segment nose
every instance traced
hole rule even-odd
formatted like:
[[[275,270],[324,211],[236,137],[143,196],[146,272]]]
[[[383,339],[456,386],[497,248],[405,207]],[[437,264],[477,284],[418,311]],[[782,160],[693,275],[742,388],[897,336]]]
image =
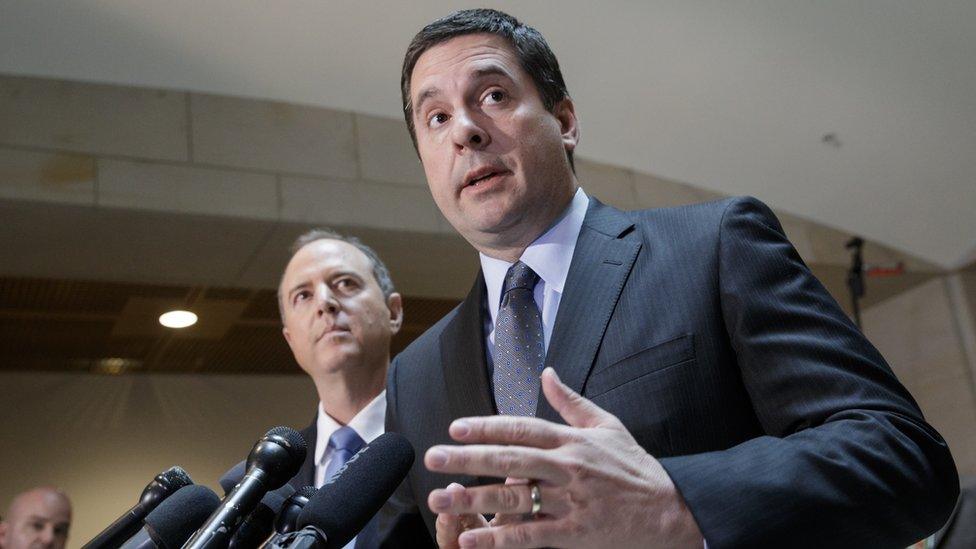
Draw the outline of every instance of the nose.
[[[49,526],[44,528],[40,533],[39,537],[39,541],[43,547],[49,548],[54,546],[55,535],[53,527]]]
[[[334,315],[339,311],[339,304],[334,295],[327,284],[320,284],[316,291],[316,297],[317,315],[321,317],[325,315],[325,314]]]
[[[490,144],[491,140],[490,135],[476,117],[472,115],[469,111],[463,109],[454,112],[453,136],[456,152],[461,153],[468,149],[475,150],[481,150]]]

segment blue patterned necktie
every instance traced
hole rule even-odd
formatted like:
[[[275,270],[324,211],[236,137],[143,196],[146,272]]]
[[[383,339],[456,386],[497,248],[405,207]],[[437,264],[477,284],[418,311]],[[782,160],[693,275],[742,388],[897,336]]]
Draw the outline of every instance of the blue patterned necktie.
[[[354,455],[365,445],[363,439],[357,434],[355,430],[348,426],[343,426],[337,430],[329,437],[328,448],[332,449],[331,458],[327,466],[324,478],[326,482]]]
[[[493,354],[494,371],[493,376],[495,399],[499,413],[506,415],[535,416],[541,376],[545,358],[543,326],[540,313],[533,296],[533,290],[540,277],[530,268],[520,261],[510,267],[503,284],[501,306],[496,317]]]

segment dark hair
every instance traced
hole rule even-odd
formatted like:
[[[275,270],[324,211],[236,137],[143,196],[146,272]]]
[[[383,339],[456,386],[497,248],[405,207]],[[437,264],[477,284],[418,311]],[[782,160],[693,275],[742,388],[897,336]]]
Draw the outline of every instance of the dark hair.
[[[387,268],[374,250],[355,237],[342,235],[330,229],[316,228],[308,231],[297,237],[289,249],[290,253],[289,262],[304,246],[319,240],[335,240],[345,242],[357,248],[372,262],[372,273],[386,300],[395,292],[395,288]],[[284,320],[283,296],[281,294],[281,282],[277,293],[280,317]]]
[[[420,56],[430,48],[458,36],[470,34],[485,33],[497,35],[507,40],[512,47],[524,71],[532,78],[545,108],[552,112],[558,102],[570,96],[559,67],[556,57],[540,32],[505,13],[491,9],[471,9],[458,11],[427,25],[415,35],[406,51],[401,74],[401,91],[404,113],[409,133],[417,151],[417,139],[412,117],[413,111],[410,99],[410,89],[412,72]],[[567,149],[567,156],[572,168],[573,164],[572,151]]]

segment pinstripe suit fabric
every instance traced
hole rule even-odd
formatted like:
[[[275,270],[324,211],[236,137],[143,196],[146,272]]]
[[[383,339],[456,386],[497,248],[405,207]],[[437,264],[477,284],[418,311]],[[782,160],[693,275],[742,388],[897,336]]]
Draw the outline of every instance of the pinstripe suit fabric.
[[[913,399],[898,382],[881,356],[853,325],[802,262],[769,209],[753,198],[738,198],[700,205],[624,213],[592,200],[577,243],[546,358],[563,381],[621,419],[640,445],[661,461],[688,504],[711,547],[904,547],[937,529],[949,514],[959,489],[955,467],[944,440],[923,419]],[[467,299],[393,360],[388,380],[386,429],[406,435],[420,456],[432,445],[450,443],[447,427],[456,417],[496,414],[488,378],[483,340],[484,284],[480,275]],[[435,517],[425,505],[428,492],[454,481],[467,485],[498,481],[493,479],[431,474],[418,459],[403,485],[378,518],[380,531],[421,518],[433,535]],[[563,422],[544,399],[539,399],[537,417]]]

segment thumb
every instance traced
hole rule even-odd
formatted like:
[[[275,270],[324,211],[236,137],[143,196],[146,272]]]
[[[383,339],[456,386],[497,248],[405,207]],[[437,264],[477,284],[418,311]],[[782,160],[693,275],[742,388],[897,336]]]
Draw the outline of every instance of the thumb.
[[[543,392],[548,402],[570,426],[583,428],[614,425],[618,423],[615,417],[562,383],[553,368],[547,367],[541,375],[541,383]]]

